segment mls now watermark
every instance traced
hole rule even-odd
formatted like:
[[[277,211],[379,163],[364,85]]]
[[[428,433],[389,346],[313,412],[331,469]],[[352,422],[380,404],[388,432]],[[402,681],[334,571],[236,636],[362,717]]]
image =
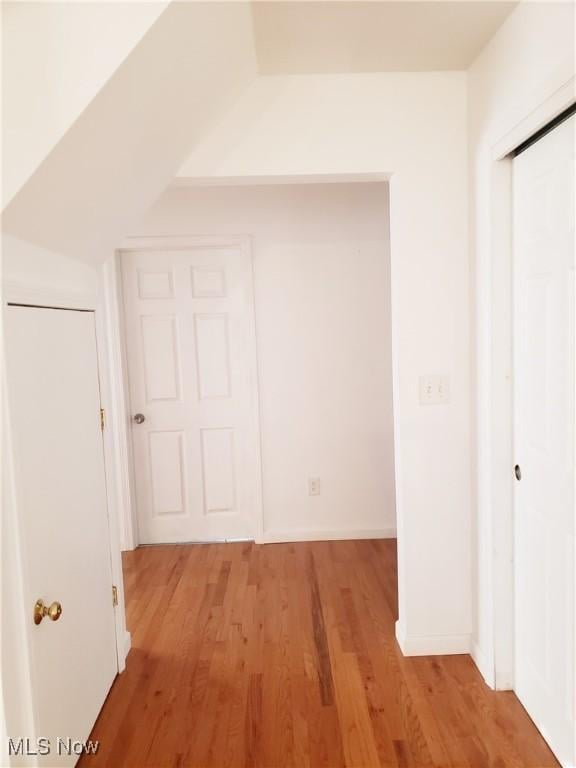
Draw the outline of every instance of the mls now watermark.
[[[8,738],[8,752],[9,756],[45,756],[53,754],[60,755],[69,755],[94,754],[98,751],[99,745],[99,741],[83,741],[75,740],[70,737],[57,737],[55,740],[44,737],[33,739],[26,737]]]

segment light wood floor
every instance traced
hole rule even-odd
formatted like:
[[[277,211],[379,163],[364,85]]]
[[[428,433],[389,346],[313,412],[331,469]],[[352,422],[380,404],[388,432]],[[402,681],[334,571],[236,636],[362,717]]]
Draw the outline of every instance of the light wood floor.
[[[514,694],[490,692],[468,656],[402,658],[393,635],[397,610],[395,541],[349,541],[256,546],[249,544],[165,546],[139,549],[124,556],[129,630],[133,633],[126,671],[117,678],[91,737],[102,742],[97,757],[83,757],[82,766],[180,767],[311,768],[377,768],[381,766],[530,767],[539,768],[558,765]]]

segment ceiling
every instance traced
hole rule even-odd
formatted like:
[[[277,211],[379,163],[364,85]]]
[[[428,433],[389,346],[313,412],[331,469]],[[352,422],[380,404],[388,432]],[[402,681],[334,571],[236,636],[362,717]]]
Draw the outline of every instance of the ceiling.
[[[399,0],[387,2],[357,0],[337,2],[321,0],[313,2],[257,2],[253,4],[254,26],[259,69],[262,74],[297,74],[392,71],[466,70],[518,2],[503,0],[474,0],[437,2],[433,0]]]

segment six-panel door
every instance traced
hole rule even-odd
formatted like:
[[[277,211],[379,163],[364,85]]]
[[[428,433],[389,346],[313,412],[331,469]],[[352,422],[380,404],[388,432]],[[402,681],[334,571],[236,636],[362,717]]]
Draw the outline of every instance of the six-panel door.
[[[239,246],[124,252],[122,256],[131,403],[133,414],[142,413],[144,422],[132,424],[139,533],[140,543],[252,539],[257,532],[258,456],[257,408],[251,263],[249,255]]]

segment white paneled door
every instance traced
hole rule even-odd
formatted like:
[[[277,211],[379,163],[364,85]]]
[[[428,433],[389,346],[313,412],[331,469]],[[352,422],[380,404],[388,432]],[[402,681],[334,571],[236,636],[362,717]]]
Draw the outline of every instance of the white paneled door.
[[[7,307],[5,317],[7,389],[14,460],[15,497],[23,562],[23,592],[27,637],[21,641],[28,645],[31,657],[30,671],[35,734],[8,734],[32,737],[28,749],[39,751],[38,764],[53,767],[74,765],[78,758],[77,748],[87,739],[117,672],[116,640],[102,434],[100,426],[100,399],[94,312],[14,306]],[[36,601],[40,600],[53,611],[36,624],[33,619]],[[50,740],[37,746],[34,737]]]
[[[243,246],[196,246],[183,249],[125,251],[122,255],[126,331],[129,372],[139,537],[141,543],[251,539],[258,535],[260,486],[257,388],[251,256]]]
[[[576,119],[572,116],[514,159],[514,272],[515,312],[514,352],[515,470],[515,691],[562,764],[575,766],[575,572],[574,553],[575,531],[575,316],[574,312],[575,278],[574,183]]]

